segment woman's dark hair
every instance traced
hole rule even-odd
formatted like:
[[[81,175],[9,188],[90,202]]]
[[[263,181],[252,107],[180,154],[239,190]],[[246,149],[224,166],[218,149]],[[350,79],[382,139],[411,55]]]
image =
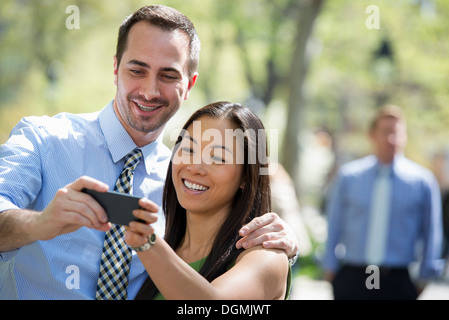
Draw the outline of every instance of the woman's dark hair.
[[[171,31],[180,30],[188,36],[189,40],[189,48],[188,71],[190,77],[196,72],[199,60],[200,48],[200,41],[193,23],[184,15],[180,12],[170,7],[159,5],[150,5],[141,8],[125,19],[120,26],[118,36],[116,51],[117,67],[119,66],[124,52],[126,50],[128,34],[133,25],[141,21],[145,21],[165,31]]]
[[[216,235],[211,251],[199,273],[210,282],[228,270],[243,249],[238,250],[235,245],[239,238],[238,230],[254,218],[267,212],[271,211],[271,194],[269,176],[265,172],[268,165],[266,160],[268,155],[267,150],[267,144],[264,126],[258,117],[249,109],[237,103],[217,102],[208,105],[196,111],[185,124],[172,153],[175,154],[185,131],[195,121],[202,117],[208,117],[228,120],[244,132],[244,163],[243,175],[244,187],[237,192],[234,198],[232,207],[229,214]],[[166,225],[165,240],[175,251],[184,239],[186,229],[186,210],[179,204],[172,179],[172,162],[169,163],[163,198],[163,208],[166,219]],[[137,295],[136,299],[152,299],[158,291],[152,280],[148,277]],[[258,156],[253,156],[255,151]],[[259,159],[262,155],[263,159]]]

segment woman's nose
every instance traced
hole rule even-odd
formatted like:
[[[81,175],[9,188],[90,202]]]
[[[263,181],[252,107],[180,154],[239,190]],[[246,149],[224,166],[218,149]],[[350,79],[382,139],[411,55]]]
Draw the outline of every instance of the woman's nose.
[[[187,166],[187,170],[192,174],[197,174],[204,175],[206,172],[204,168],[204,164],[202,162],[200,163],[192,163]]]

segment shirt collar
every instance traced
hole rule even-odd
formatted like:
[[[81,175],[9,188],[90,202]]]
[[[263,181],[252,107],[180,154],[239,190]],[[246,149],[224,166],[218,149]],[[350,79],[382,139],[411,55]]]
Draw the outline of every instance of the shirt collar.
[[[106,140],[113,162],[116,163],[125,157],[130,152],[137,147],[136,145],[123,126],[115,113],[113,106],[113,99],[109,104],[105,106],[99,115],[99,120],[100,126]],[[162,144],[162,134],[153,142],[140,148],[143,154],[145,166],[147,173],[150,174],[152,167],[153,160],[157,160],[158,155],[159,145]]]
[[[391,163],[387,165],[383,164],[379,161],[377,157],[375,157],[376,161],[375,167],[375,171],[378,173],[383,167],[386,171],[387,168],[389,170],[390,174],[394,174],[400,167],[400,163],[404,158],[404,154],[402,153],[397,153],[394,157],[392,162]]]

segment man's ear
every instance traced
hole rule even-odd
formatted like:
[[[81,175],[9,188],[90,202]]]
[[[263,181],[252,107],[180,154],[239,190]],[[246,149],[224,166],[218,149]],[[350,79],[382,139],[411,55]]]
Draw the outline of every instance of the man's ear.
[[[374,142],[375,140],[375,134],[374,130],[370,130],[368,133],[368,137],[369,141]]]
[[[197,80],[198,74],[199,73],[195,72],[191,79],[189,81],[186,93],[184,99],[185,101],[188,98],[191,90],[194,86]]]
[[[114,56],[114,83],[117,87],[118,70],[117,59],[115,55]]]

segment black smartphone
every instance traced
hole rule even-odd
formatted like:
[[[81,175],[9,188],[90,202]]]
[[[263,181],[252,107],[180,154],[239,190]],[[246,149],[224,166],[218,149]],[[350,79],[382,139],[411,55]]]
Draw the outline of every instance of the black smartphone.
[[[141,208],[138,203],[140,198],[132,195],[118,192],[114,191],[100,192],[91,189],[83,188],[81,191],[88,194],[92,197],[104,208],[108,217],[108,221],[115,224],[118,224],[127,226],[132,221],[136,221],[145,222],[135,217],[132,213],[133,210]]]

